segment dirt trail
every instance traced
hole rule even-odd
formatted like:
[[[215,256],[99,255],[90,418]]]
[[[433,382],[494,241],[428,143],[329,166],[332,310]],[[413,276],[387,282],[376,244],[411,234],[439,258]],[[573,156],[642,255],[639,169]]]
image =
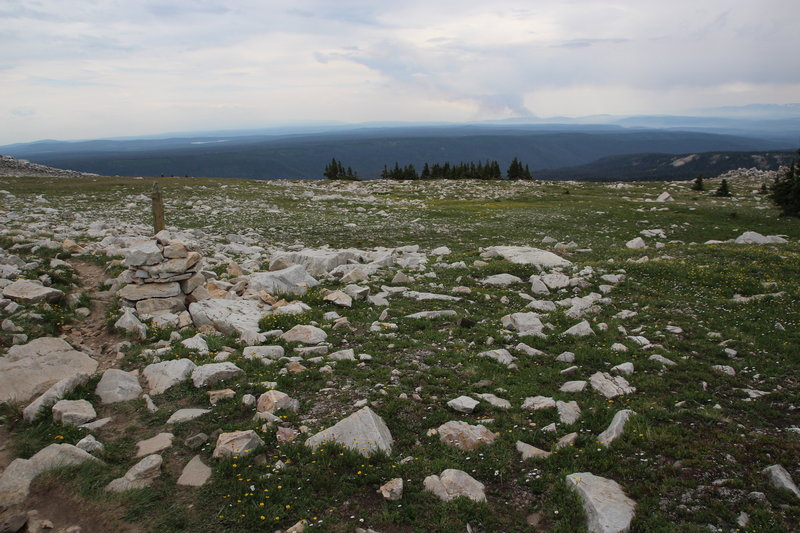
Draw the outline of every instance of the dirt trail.
[[[116,354],[115,345],[125,339],[109,330],[106,326],[105,318],[111,303],[111,295],[102,289],[106,277],[103,267],[74,257],[68,261],[77,272],[82,284],[82,288],[89,296],[91,300],[91,315],[64,328],[66,339],[75,348],[88,354],[99,362],[98,373],[116,366]]]

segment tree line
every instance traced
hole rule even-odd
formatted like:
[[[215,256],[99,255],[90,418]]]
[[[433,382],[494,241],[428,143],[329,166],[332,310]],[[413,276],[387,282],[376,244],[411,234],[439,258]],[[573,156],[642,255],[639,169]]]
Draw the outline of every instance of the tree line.
[[[399,180],[469,179],[498,180],[504,179],[500,165],[496,160],[481,162],[462,162],[455,164],[448,162],[430,164],[426,162],[420,172],[412,163],[401,167],[396,161],[392,168],[385,165],[380,175],[380,179]],[[357,174],[348,166],[346,170],[341,162],[334,158],[325,167],[323,175],[329,179],[358,179]],[[531,180],[532,176],[528,165],[523,165],[518,158],[514,158],[506,171],[505,179],[514,180]]]

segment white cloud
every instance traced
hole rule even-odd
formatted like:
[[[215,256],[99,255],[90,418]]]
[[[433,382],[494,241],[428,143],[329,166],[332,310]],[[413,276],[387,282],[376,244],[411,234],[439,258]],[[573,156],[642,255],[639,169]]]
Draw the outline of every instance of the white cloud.
[[[68,3],[52,0],[18,3],[0,1],[4,30],[0,35],[0,116],[4,122],[0,143],[50,138],[81,138],[182,130],[261,126],[276,121],[467,120],[558,114],[677,112],[705,106],[796,102],[800,80],[800,34],[796,30],[800,5],[794,0],[674,0],[670,3],[635,0],[506,1],[448,0],[435,2],[412,0],[392,4],[372,1],[150,0],[141,2],[76,0]]]

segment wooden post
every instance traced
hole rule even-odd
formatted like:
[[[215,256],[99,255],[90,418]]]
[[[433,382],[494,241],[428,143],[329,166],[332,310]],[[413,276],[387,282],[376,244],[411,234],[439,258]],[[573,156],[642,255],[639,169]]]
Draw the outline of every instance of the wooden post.
[[[154,228],[154,234],[159,232],[165,228],[164,213],[163,200],[160,187],[158,183],[154,182],[151,195],[152,203],[153,222]]]

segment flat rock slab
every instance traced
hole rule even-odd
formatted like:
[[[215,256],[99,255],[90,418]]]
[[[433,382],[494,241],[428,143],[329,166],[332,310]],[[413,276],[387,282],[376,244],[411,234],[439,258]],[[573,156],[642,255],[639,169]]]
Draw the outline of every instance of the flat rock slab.
[[[196,367],[195,363],[188,359],[178,359],[153,364],[146,366],[142,373],[148,384],[151,395],[160,394],[173,386],[189,379]]]
[[[262,318],[270,313],[270,309],[257,301],[253,300],[235,300],[209,299],[189,304],[189,312],[195,327],[210,326],[227,335],[238,335],[246,331],[259,331],[258,323]]]
[[[503,316],[501,322],[504,328],[511,330],[516,331],[521,335],[527,335],[544,336],[543,331],[544,326],[539,317],[538,313],[530,312],[525,313],[515,313]]]
[[[543,459],[547,458],[551,455],[551,452],[545,451],[521,441],[516,441],[516,448],[521,454],[523,460],[534,459]]]
[[[577,422],[581,416],[581,411],[579,406],[576,401],[565,402],[561,401],[557,401],[556,406],[561,422],[568,425]]]
[[[171,447],[174,436],[172,433],[160,433],[149,439],[143,440],[136,443],[137,449],[136,457],[138,458],[157,453]]]
[[[590,382],[593,388],[607,398],[613,398],[617,396],[630,394],[636,391],[636,388],[630,386],[626,379],[621,376],[611,376],[610,374],[602,372],[597,372],[590,377]]]
[[[238,431],[220,434],[217,440],[215,448],[212,457],[216,458],[251,455],[257,448],[264,445],[263,441],[254,430],[247,430],[245,431]]]
[[[488,403],[494,407],[500,409],[506,410],[512,407],[509,401],[490,393],[481,393],[475,395],[475,396]]]
[[[220,381],[234,377],[244,372],[241,368],[230,362],[222,362],[220,363],[215,363],[198,366],[192,371],[192,380],[195,387],[206,387],[214,384]]]
[[[18,280],[3,288],[2,292],[3,296],[21,303],[31,304],[41,302],[56,302],[60,300],[64,297],[64,293],[57,289],[43,286],[41,283],[29,280]]]
[[[0,358],[0,402],[27,402],[61,380],[80,374],[93,375],[99,364],[86,354],[75,350],[66,342],[59,338],[43,338],[36,339],[24,345],[11,346],[5,357]]]
[[[193,420],[210,412],[210,409],[192,408],[184,408],[177,411],[170,416],[166,423],[169,424],[184,423]]]
[[[104,373],[95,390],[95,394],[100,397],[103,404],[109,404],[127,401],[138,398],[142,393],[142,388],[139,383],[138,378],[130,373],[119,369],[108,369]]]
[[[369,456],[376,452],[382,451],[390,455],[393,442],[393,438],[383,419],[368,407],[364,407],[331,427],[316,434],[305,442],[306,446],[316,449],[325,443],[337,443],[364,456]]]
[[[492,359],[501,364],[508,365],[515,361],[516,357],[512,356],[510,352],[506,349],[503,348],[501,349],[490,350],[483,352],[477,354],[478,357],[483,357]]]
[[[156,478],[160,476],[163,460],[161,456],[155,454],[146,456],[138,463],[128,470],[124,476],[113,480],[105,487],[105,491],[110,492],[120,492],[147,487],[153,484]]]
[[[484,491],[485,487],[482,483],[476,480],[464,471],[453,469],[446,469],[439,476],[435,475],[427,476],[424,480],[424,484],[425,490],[434,494],[444,501],[450,501],[459,497],[465,497],[477,502],[486,502],[486,497]]]
[[[320,283],[308,273],[303,265],[296,264],[283,269],[271,272],[257,272],[252,274],[249,279],[249,288],[257,292],[263,290],[271,294],[283,294],[304,295],[308,288],[316,286]]]
[[[532,247],[514,246],[495,246],[484,249],[484,253],[488,257],[499,256],[515,264],[532,265],[540,269],[548,269],[556,267],[563,267],[572,265],[571,262],[551,252]]]
[[[451,408],[459,412],[468,414],[473,412],[475,408],[479,405],[479,401],[473,399],[467,396],[460,396],[447,402],[447,405]]]
[[[212,472],[211,468],[204,463],[199,455],[195,455],[183,469],[181,474],[176,483],[182,486],[199,487],[205,485],[205,484],[211,476]]]
[[[167,298],[181,296],[182,292],[178,282],[170,282],[166,283],[156,283],[134,284],[129,284],[119,290],[117,294],[121,298],[132,301],[136,301],[157,298]]]
[[[471,450],[483,445],[490,445],[494,442],[498,435],[482,425],[471,425],[462,421],[450,421],[436,428],[440,439],[446,445],[464,450]]]
[[[547,397],[539,395],[539,396],[530,397],[526,397],[521,407],[525,410],[538,410],[545,409],[556,408],[556,404],[555,400],[551,397]]]
[[[588,472],[582,472],[567,475],[565,479],[568,486],[578,494],[582,501],[587,520],[587,528],[593,533],[623,533],[629,531],[630,523],[633,519],[636,503],[625,495],[621,487],[615,481],[594,475]]]
[[[87,461],[99,461],[88,453],[70,444],[52,444],[38,452],[29,459],[15,459],[6,469],[0,478],[0,504],[7,506],[15,505],[24,501],[28,494],[31,483],[38,474],[59,467],[77,465]]]
[[[506,273],[502,273],[486,277],[481,283],[492,286],[506,286],[517,283],[521,283],[524,281],[522,279],[516,276]]]

